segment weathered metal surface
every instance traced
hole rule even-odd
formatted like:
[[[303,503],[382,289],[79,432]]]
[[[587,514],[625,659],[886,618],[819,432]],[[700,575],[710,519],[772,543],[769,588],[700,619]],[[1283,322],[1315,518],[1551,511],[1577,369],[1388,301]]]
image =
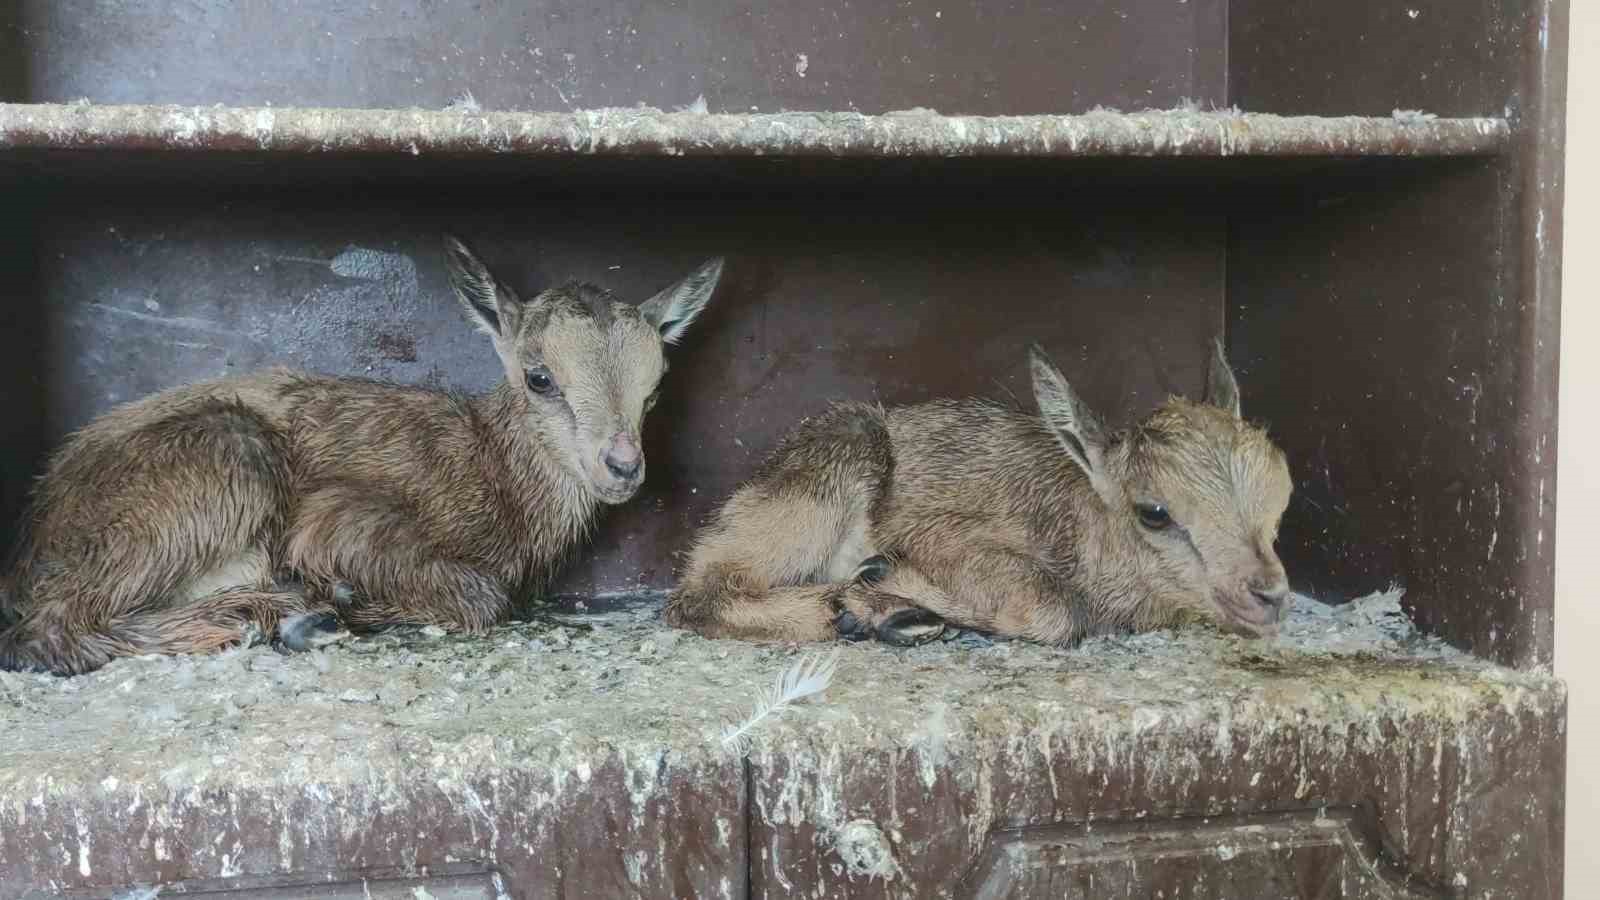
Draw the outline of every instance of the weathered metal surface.
[[[659,627],[651,607],[569,620],[582,626],[520,625],[477,639],[382,636],[309,656],[281,657],[262,647],[204,659],[132,658],[76,679],[0,674],[0,896],[224,878],[241,887],[429,870],[463,861],[494,870],[509,898],[616,896],[842,897],[971,897],[971,885],[1003,877],[995,859],[1069,837],[1080,855],[1022,877],[1107,877],[1124,865],[1111,850],[1098,863],[1081,856],[1103,825],[1109,848],[1137,822],[1166,837],[1166,862],[1138,869],[1152,886],[1189,871],[1213,889],[1249,884],[1358,887],[1374,879],[1477,896],[1558,897],[1559,874],[1548,869],[1559,833],[1564,691],[1551,677],[1508,670],[1404,634],[1384,599],[1335,611],[1301,602],[1280,639],[1264,643],[1201,630],[1091,641],[1074,651],[972,638],[904,651],[873,645],[838,646],[838,674],[822,696],[755,725],[745,755],[722,744],[722,729],[747,717],[759,690],[795,661],[795,649],[706,640]],[[1316,840],[1320,808],[1349,831]],[[1262,839],[1292,846],[1263,856]]]
[[[405,110],[0,104],[0,149],[102,149],[201,152],[332,153],[560,156],[564,155],[883,158],[911,157],[1284,156],[1445,156],[1493,154],[1504,150],[1511,132],[1504,118],[1439,119],[1399,115],[1380,117],[1285,117],[1224,111],[1181,110],[997,117],[945,116],[928,109],[876,115],[834,112],[806,112],[717,114],[625,108],[546,113]]]
[[[1244,402],[1267,421],[1290,457],[1298,489],[1283,531],[1283,550],[1299,589],[1327,595],[1374,589],[1397,579],[1409,586],[1415,613],[1427,627],[1493,658],[1521,663],[1548,661],[1552,630],[1549,595],[1534,574],[1549,564],[1550,533],[1528,524],[1553,497],[1536,472],[1539,448],[1524,443],[1530,361],[1513,352],[1526,325],[1526,308],[1504,277],[1498,218],[1505,173],[1495,166],[1462,167],[1419,183],[1393,177],[1309,189],[1282,204],[1235,219],[1230,252],[1256,261],[1229,271],[1230,339],[1241,364]]]
[[[1245,897],[1292,897],[1304,900],[1339,900],[1361,898],[1408,900],[1446,896],[1447,892],[1416,886],[1384,863],[1382,846],[1372,840],[1360,811],[1322,809],[1298,812],[1023,828],[997,832],[965,886],[979,900],[1046,897],[1083,900],[1105,897],[1181,897],[1229,900]]]
[[[112,900],[154,900],[161,895],[236,900],[506,900],[509,896],[504,878],[485,867],[463,863],[429,867],[427,872],[371,871],[347,876],[323,872],[316,879],[303,875],[275,875],[198,879],[155,885],[133,885],[112,895]],[[31,892],[15,900],[106,900],[107,890],[76,889],[60,892],[46,890]]]
[[[1526,363],[1515,403],[1522,411],[1512,435],[1523,453],[1521,469],[1511,472],[1525,498],[1517,528],[1535,535],[1534,554],[1518,576],[1522,593],[1528,600],[1517,613],[1535,620],[1535,635],[1518,662],[1551,665],[1554,653],[1555,548],[1559,377],[1565,152],[1568,20],[1566,0],[1536,0],[1507,35],[1517,40],[1515,73],[1522,117],[1516,136],[1513,176],[1517,180],[1506,199],[1515,203],[1515,215],[1506,219],[1507,272],[1501,277],[1514,276],[1522,319],[1511,352]]]
[[[1552,10],[1566,8],[1559,0],[1505,0],[1467,5],[1445,0],[1420,0],[1398,4],[1371,4],[1334,10],[1317,0],[1230,0],[1228,27],[1229,101],[1252,111],[1321,115],[1381,115],[1398,106],[1446,116],[1518,115],[1521,104],[1516,95],[1520,67],[1532,61],[1519,37],[1527,28],[1536,29]]]
[[[1507,154],[1493,165],[1442,165],[1427,177],[1390,172],[1365,184],[1309,181],[1257,213],[1244,206],[1235,217],[1229,248],[1229,344],[1249,365],[1244,391],[1288,448],[1301,488],[1283,542],[1293,568],[1332,592],[1360,591],[1393,579],[1414,586],[1415,613],[1426,626],[1479,653],[1516,665],[1548,665],[1552,654],[1561,183],[1566,4],[1558,0],[1473,6],[1436,2],[1365,8],[1332,17],[1320,2],[1245,2],[1233,5],[1230,48],[1231,99],[1254,111],[1370,112],[1400,101],[1446,115],[1505,114],[1515,134]]]
[[[468,90],[490,109],[564,110],[640,104],[673,109],[703,95],[715,110],[833,109],[877,112],[931,104],[951,113],[980,114],[1085,111],[1096,105],[1169,107],[1186,98],[1221,105],[1226,83],[1226,3],[1221,0],[1132,0],[1110,3],[991,2],[987,0],[898,0],[891,6],[847,0],[758,5],[736,0],[610,0],[602,4],[554,0],[509,3],[450,0],[322,0],[275,7],[211,0],[175,4],[161,0],[12,0],[0,5],[0,38],[20,37],[17,55],[0,58],[0,75],[14,74],[15,84],[0,83],[0,99],[70,102],[84,96],[96,102],[439,108]]]

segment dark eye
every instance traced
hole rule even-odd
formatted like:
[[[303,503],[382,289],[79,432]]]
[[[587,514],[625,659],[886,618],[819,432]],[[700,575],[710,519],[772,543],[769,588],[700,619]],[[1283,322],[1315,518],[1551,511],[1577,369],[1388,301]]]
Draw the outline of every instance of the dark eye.
[[[1135,504],[1135,510],[1141,525],[1149,530],[1156,531],[1162,530],[1172,525],[1172,519],[1167,509],[1162,504],[1148,503]]]
[[[660,393],[658,388],[648,396],[644,404],[644,410],[647,412],[654,408],[658,401]]]
[[[526,373],[526,381],[529,389],[538,394],[549,394],[555,389],[554,381],[547,370],[540,368],[531,370]]]

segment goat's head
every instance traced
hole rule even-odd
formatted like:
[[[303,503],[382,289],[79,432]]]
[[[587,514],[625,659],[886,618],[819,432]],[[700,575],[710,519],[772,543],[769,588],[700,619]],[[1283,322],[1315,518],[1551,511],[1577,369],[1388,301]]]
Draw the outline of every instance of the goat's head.
[[[576,282],[553,288],[525,301],[493,274],[461,240],[446,236],[445,253],[450,282],[464,310],[492,340],[508,381],[525,399],[526,426],[556,452],[599,501],[615,505],[631,498],[644,480],[645,464],[641,440],[641,419],[655,404],[660,381],[667,369],[664,347],[677,341],[711,298],[724,265],[721,258],[708,261],[685,278],[638,306],[621,301],[604,289]]]
[[[1104,519],[1091,528],[1108,537],[1115,556],[1127,552],[1126,572],[1134,573],[1147,608],[1166,621],[1193,613],[1235,630],[1262,636],[1274,633],[1290,599],[1290,585],[1273,545],[1293,488],[1285,456],[1263,430],[1241,419],[1238,385],[1217,341],[1210,362],[1206,399],[1199,403],[1173,397],[1138,425],[1120,432],[1109,432],[1037,346],[1030,355],[1034,389],[1044,420],[1072,460],[1083,470],[1103,506]]]

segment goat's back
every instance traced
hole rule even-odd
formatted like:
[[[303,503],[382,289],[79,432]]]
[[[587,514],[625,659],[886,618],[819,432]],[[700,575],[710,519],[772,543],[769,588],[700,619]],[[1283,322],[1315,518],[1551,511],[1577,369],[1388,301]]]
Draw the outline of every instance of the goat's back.
[[[894,459],[892,486],[875,528],[886,545],[903,547],[931,542],[956,544],[975,539],[1028,551],[1043,539],[1054,539],[1077,515],[1063,497],[1089,503],[1091,490],[1082,474],[1061,449],[1057,439],[1037,416],[987,400],[940,400],[889,410],[887,418]]]
[[[71,461],[74,455],[91,446],[116,443],[139,431],[147,429],[173,417],[186,415],[205,404],[219,400],[235,401],[251,410],[275,430],[286,432],[289,424],[290,402],[285,393],[288,386],[307,377],[285,369],[273,369],[257,373],[201,381],[172,388],[114,407],[68,437],[52,460],[52,469]]]

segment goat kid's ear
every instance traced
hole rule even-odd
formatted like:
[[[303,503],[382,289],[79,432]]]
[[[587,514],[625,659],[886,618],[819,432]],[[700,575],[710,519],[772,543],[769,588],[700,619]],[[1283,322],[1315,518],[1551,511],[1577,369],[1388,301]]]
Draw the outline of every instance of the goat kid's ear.
[[[1104,458],[1107,447],[1107,432],[1102,422],[1072,389],[1060,371],[1049,359],[1041,347],[1036,344],[1030,347],[1029,358],[1034,394],[1044,421],[1056,435],[1064,450],[1083,470],[1098,494],[1106,496],[1107,479],[1104,469]]]
[[[1206,394],[1207,402],[1229,412],[1236,418],[1241,416],[1239,389],[1236,379],[1226,359],[1225,352],[1221,338],[1213,338],[1212,350],[1208,371]]]
[[[720,257],[708,261],[677,283],[665,289],[639,306],[639,311],[647,321],[657,328],[666,344],[675,344],[710,300],[722,274],[724,259]]]
[[[497,341],[516,335],[522,308],[521,302],[512,291],[499,282],[471,249],[459,238],[446,234],[443,242],[449,282],[464,311],[481,330]]]

